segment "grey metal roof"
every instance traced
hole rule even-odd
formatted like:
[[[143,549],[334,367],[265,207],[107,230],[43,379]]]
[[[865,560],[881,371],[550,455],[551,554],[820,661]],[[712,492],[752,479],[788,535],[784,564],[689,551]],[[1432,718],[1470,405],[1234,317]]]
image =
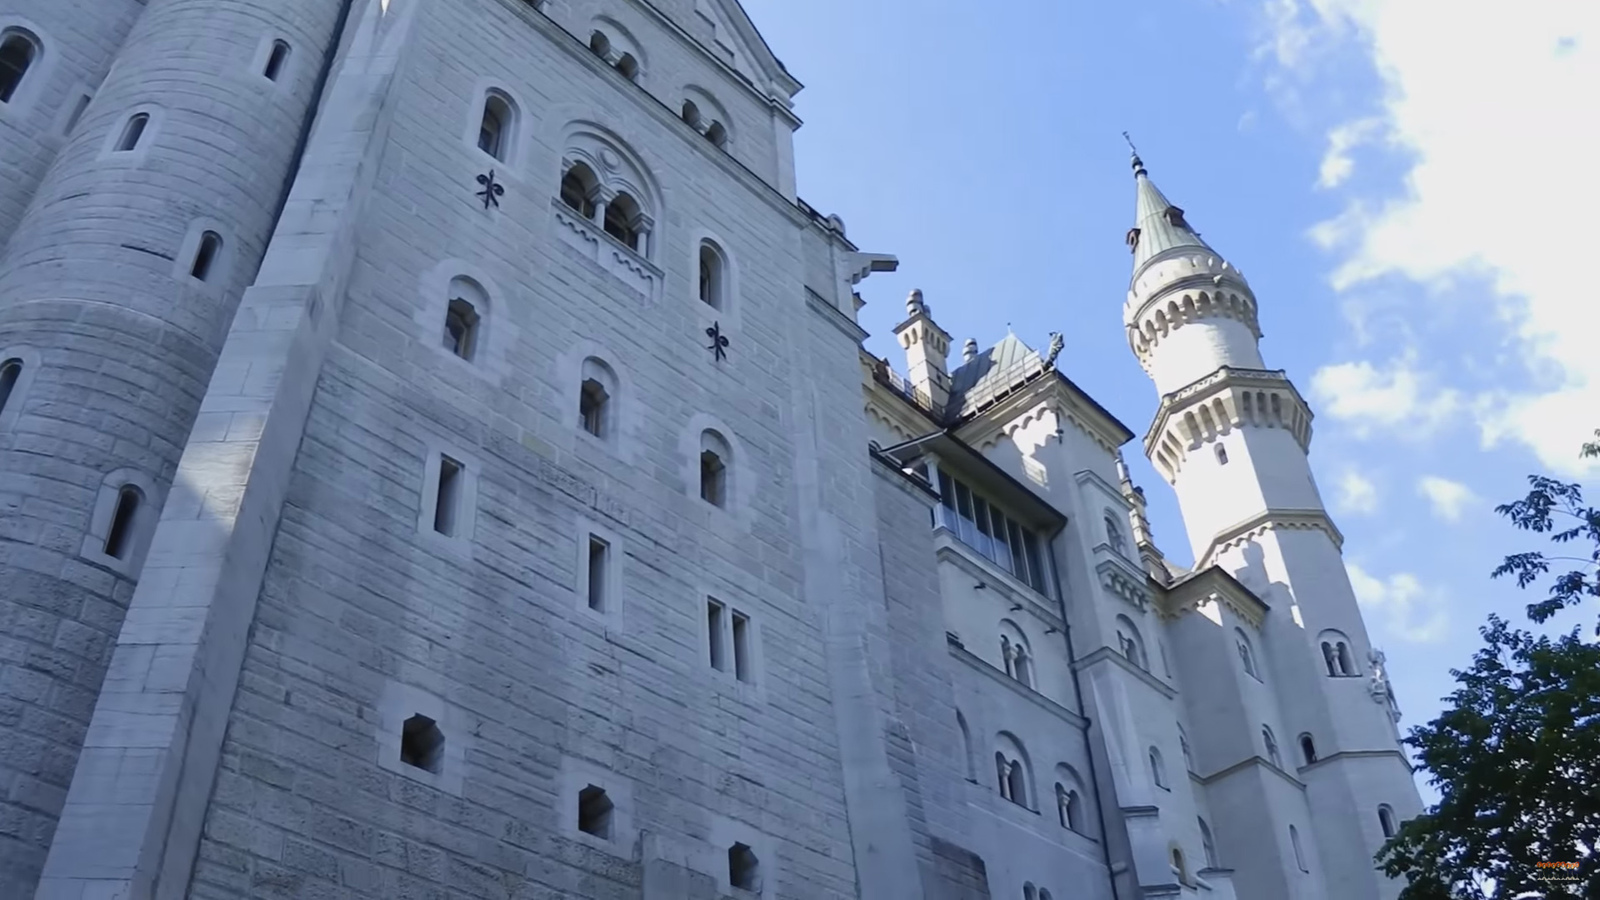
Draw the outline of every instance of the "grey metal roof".
[[[1145,265],[1180,248],[1200,249],[1209,252],[1214,252],[1188,224],[1182,211],[1173,205],[1153,183],[1139,158],[1133,158],[1136,184],[1136,227],[1139,233],[1133,252],[1133,268],[1135,281]],[[1169,215],[1169,210],[1177,210],[1177,215]]]
[[[958,416],[968,415],[1023,383],[1028,378],[1044,370],[1044,361],[1039,354],[1014,335],[1009,333],[1000,342],[957,369],[951,374],[951,396],[948,408]]]

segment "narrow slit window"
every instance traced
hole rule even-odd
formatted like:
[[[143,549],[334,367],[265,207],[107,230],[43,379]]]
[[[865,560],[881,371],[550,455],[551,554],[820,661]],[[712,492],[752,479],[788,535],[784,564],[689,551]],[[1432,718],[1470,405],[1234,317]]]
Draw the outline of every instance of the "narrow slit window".
[[[724,627],[724,605],[714,600],[707,600],[707,620],[709,643],[709,661],[713,669],[720,671],[726,670]]]
[[[0,415],[4,414],[16,385],[23,371],[23,364],[21,360],[13,358],[0,363]]]
[[[91,95],[84,93],[78,96],[64,128],[64,134],[70,135],[75,129],[91,100]]]
[[[119,492],[117,502],[104,545],[103,551],[106,556],[117,559],[126,559],[131,547],[135,518],[142,499],[140,490],[130,485],[122,488]]]
[[[735,676],[740,681],[749,682],[752,677],[751,642],[751,627],[749,618],[735,610],[732,614],[732,638]]]
[[[447,536],[455,536],[458,527],[459,507],[464,468],[461,463],[447,456],[441,456],[440,459],[434,521],[434,532]]]
[[[273,44],[272,49],[265,66],[263,74],[268,80],[277,81],[290,55],[290,47],[285,41],[277,40]]]
[[[611,839],[614,805],[603,789],[593,785],[588,785],[579,793],[579,831],[607,840]]]
[[[18,31],[12,30],[0,34],[0,103],[10,103],[38,55],[38,45],[26,35]]]
[[[609,586],[607,582],[607,568],[610,556],[610,544],[596,535],[590,535],[588,543],[588,582],[587,601],[590,609],[601,612],[605,611]]]
[[[202,235],[191,269],[191,276],[201,281],[208,281],[212,272],[217,257],[222,247],[222,238],[214,232],[208,231]]]
[[[130,118],[126,124],[116,146],[116,152],[129,152],[134,150],[138,147],[149,121],[149,115],[145,113],[139,113]]]

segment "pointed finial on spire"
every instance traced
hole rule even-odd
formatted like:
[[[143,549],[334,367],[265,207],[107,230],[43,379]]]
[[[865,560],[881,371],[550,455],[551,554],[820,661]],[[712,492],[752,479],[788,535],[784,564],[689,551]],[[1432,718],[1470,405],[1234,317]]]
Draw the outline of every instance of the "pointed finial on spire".
[[[1147,174],[1144,165],[1134,144],[1128,132],[1124,131],[1122,134],[1129,146],[1132,154],[1131,163],[1135,177],[1143,176]]]

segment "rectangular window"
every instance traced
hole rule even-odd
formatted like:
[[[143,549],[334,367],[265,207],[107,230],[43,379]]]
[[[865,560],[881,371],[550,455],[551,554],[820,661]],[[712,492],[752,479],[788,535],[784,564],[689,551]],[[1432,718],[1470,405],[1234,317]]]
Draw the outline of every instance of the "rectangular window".
[[[747,682],[751,680],[750,618],[734,610],[732,616],[732,638],[734,658],[734,671],[738,680]]]
[[[944,471],[939,471],[940,504],[945,510],[935,509],[934,522],[936,528],[941,524],[955,532],[962,542],[1006,572],[1046,596],[1054,596],[1038,534],[1002,512],[999,506],[986,499]]]
[[[713,599],[707,599],[707,620],[709,643],[709,660],[712,668],[718,671],[726,671],[725,639],[724,634],[724,605]]]
[[[589,608],[596,611],[604,612],[606,608],[607,591],[609,586],[607,582],[607,565],[609,561],[610,546],[605,540],[590,534],[588,554],[588,583],[587,600]]]
[[[464,464],[441,454],[434,521],[434,530],[438,533],[447,536],[454,536],[456,532]]]

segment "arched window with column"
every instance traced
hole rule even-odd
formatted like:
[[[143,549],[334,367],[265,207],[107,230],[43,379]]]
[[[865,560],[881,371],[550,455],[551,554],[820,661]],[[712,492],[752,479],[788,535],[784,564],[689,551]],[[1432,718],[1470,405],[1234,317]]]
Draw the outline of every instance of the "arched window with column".
[[[575,123],[566,139],[559,199],[563,205],[594,225],[610,239],[647,260],[654,255],[653,231],[661,213],[661,192],[642,158],[613,134],[594,123]]]
[[[1118,615],[1115,620],[1115,633],[1118,644],[1117,650],[1130,662],[1142,669],[1148,670],[1148,662],[1142,637],[1136,625],[1126,615]]]
[[[1084,807],[1084,790],[1083,783],[1076,770],[1064,763],[1056,765],[1056,781],[1054,789],[1059,826],[1081,834],[1087,834]]]
[[[1008,675],[1026,687],[1033,687],[1036,682],[1030,645],[1025,634],[1017,623],[1009,619],[1000,622],[1000,645],[1003,668]]]
[[[1245,672],[1252,677],[1260,681],[1261,677],[1252,642],[1247,634],[1240,628],[1234,628],[1234,635],[1237,652],[1241,660],[1241,664]]]
[[[1360,675],[1360,671],[1355,665],[1350,648],[1351,644],[1350,639],[1340,631],[1329,629],[1322,632],[1317,639],[1328,677],[1352,677]]]
[[[1000,794],[1005,799],[1030,810],[1034,808],[1032,801],[1030,765],[1026,754],[1020,742],[1008,732],[1002,732],[997,736],[995,754],[996,776]]]
[[[1263,725],[1261,729],[1261,734],[1267,759],[1276,767],[1282,768],[1282,763],[1280,751],[1274,735],[1270,727]]]

